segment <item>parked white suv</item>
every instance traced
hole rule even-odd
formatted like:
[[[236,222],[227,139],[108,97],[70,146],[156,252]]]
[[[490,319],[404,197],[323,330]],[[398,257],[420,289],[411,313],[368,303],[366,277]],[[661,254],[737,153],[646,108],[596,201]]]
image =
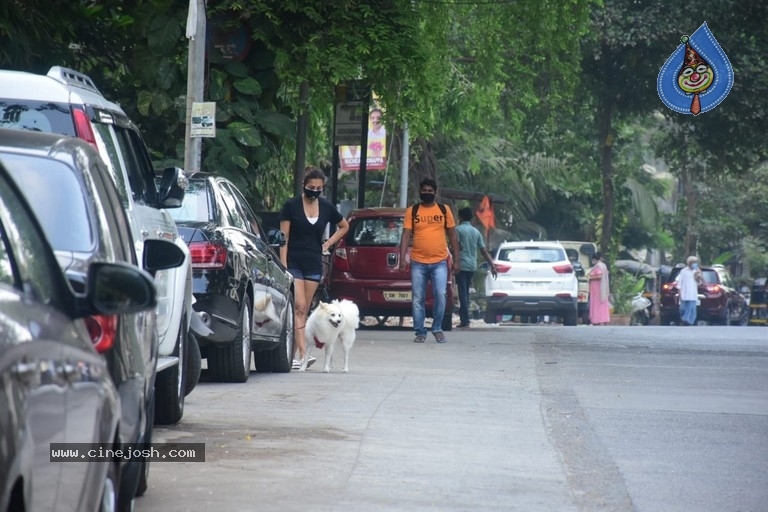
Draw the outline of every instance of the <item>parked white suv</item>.
[[[575,326],[577,322],[578,281],[571,263],[564,248],[560,243],[551,241],[503,242],[497,250],[494,261],[499,276],[495,279],[488,275],[485,282],[486,307],[485,323],[496,323],[499,315],[539,316],[546,315],[561,317],[565,326]]]

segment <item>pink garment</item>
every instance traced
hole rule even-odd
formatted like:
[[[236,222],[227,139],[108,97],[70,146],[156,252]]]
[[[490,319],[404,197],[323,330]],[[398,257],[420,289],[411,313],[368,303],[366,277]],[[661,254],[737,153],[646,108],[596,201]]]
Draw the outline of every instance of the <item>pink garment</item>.
[[[601,297],[601,284],[603,279],[608,280],[607,272],[603,273],[601,266],[603,265],[597,264],[590,272],[591,276],[600,275],[600,279],[594,279],[589,281],[589,310],[590,320],[591,324],[610,323],[610,303],[607,295],[604,300]]]

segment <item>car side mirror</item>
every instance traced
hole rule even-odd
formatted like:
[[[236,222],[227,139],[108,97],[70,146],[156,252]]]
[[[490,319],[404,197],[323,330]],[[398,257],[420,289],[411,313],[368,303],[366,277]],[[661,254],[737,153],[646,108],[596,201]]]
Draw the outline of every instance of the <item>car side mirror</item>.
[[[275,248],[279,248],[285,246],[286,244],[285,234],[281,231],[277,229],[273,228],[269,228],[267,234],[268,241],[269,245]]]
[[[143,256],[143,268],[153,276],[155,275],[157,271],[179,267],[185,262],[186,254],[176,244],[165,240],[149,239],[144,241]]]
[[[585,272],[583,266],[580,262],[576,261],[571,261],[572,265],[574,269],[574,272],[577,277],[583,277],[585,276]]]
[[[149,310],[156,307],[156,290],[151,277],[148,273],[132,265],[121,263],[94,262],[88,268],[88,291],[87,296],[94,310],[101,314],[129,314]]]
[[[168,167],[163,170],[159,185],[159,202],[161,208],[177,208],[181,207],[186,190],[189,184],[188,180],[184,175],[183,170],[177,167]]]

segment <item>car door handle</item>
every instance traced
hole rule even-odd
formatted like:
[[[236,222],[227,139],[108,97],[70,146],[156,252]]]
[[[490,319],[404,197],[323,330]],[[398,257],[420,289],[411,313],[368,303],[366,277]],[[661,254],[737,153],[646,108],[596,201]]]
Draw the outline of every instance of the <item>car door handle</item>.
[[[28,382],[32,381],[36,376],[38,372],[38,365],[35,363],[28,363],[20,362],[12,367],[12,374],[21,381]]]

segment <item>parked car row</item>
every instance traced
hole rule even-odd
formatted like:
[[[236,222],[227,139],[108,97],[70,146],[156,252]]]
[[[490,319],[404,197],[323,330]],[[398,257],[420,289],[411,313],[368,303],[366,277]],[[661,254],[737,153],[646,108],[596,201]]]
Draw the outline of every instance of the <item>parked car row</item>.
[[[108,464],[97,461],[66,466],[49,460],[50,442],[77,442],[136,447],[152,441],[153,424],[176,424],[183,416],[185,399],[201,377],[201,346],[216,379],[234,381],[248,379],[251,348],[256,350],[256,368],[262,371],[291,371],[293,345],[292,281],[240,193],[230,183],[210,182],[219,192],[211,196],[214,215],[181,236],[171,211],[187,211],[199,199],[200,179],[185,204],[188,179],[180,169],[168,168],[157,174],[139,130],[119,106],[105,99],[90,78],[70,69],[54,67],[45,75],[0,70],[0,327],[2,394],[0,400],[0,505],[0,510],[132,510],[134,498],[148,490],[149,459],[116,459]],[[235,274],[239,280],[237,305],[227,302]],[[211,244],[199,246],[192,239],[204,232]],[[220,219],[222,229],[214,233],[202,228]]]
[[[46,76],[0,70],[0,158],[9,196],[24,207],[11,207],[2,227],[4,250],[0,251],[0,341],[14,345],[13,356],[3,358],[4,397],[21,396],[27,399],[0,410],[2,445],[14,448],[0,455],[0,510],[78,509],[131,510],[134,498],[147,491],[149,459],[78,465],[88,475],[72,486],[71,473],[48,461],[49,442],[94,442],[136,446],[152,441],[153,424],[175,424],[182,418],[185,398],[199,380],[202,356],[206,356],[213,379],[242,382],[248,378],[253,350],[258,371],[290,371],[293,351],[293,283],[241,193],[230,183],[212,176],[195,178],[188,194],[189,180],[180,169],[170,168],[157,175],[139,131],[119,106],[106,100],[88,77],[70,69],[53,67]],[[36,330],[26,334],[12,323],[28,328],[34,316],[8,304],[24,301],[58,309],[65,318],[49,330],[44,313]],[[90,393],[73,393],[79,371],[91,376]],[[65,282],[41,295],[26,274],[45,284],[53,278]],[[25,214],[38,219],[17,230],[12,224]],[[90,427],[76,432],[58,426],[85,423]],[[32,251],[24,242],[27,236],[40,240]],[[52,262],[59,264],[58,274],[49,268]],[[178,211],[178,227],[170,212]]]

